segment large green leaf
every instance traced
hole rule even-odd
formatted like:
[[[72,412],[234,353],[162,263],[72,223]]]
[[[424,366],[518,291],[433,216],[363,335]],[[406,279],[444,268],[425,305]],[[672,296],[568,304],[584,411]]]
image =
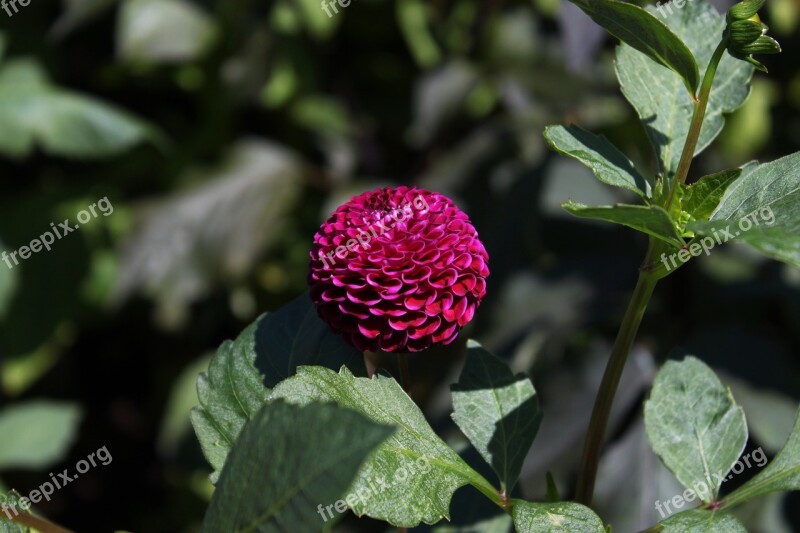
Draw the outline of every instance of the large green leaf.
[[[317,315],[307,292],[274,313],[262,315],[233,341],[224,342],[212,360],[207,374],[201,374],[197,382],[198,396],[201,406],[192,410],[192,422],[206,457],[215,471],[211,479],[216,480],[230,449],[245,422],[252,417],[266,400],[270,388],[291,375],[299,365],[319,364],[338,369],[345,364],[359,375],[366,375],[362,353],[349,346],[341,337],[332,333],[328,327]]]
[[[726,191],[710,222],[690,224],[689,229],[709,233],[715,230],[728,228],[735,237],[766,255],[800,268],[800,151],[769,163],[746,168],[742,175]]]
[[[748,533],[744,527],[736,518],[729,514],[717,511],[705,511],[696,509],[683,512],[675,515],[660,523],[659,533],[715,533],[719,532],[732,533]]]
[[[69,403],[42,401],[30,401],[5,408],[0,415],[0,469],[46,469],[62,460],[75,439],[82,414],[79,406]]]
[[[269,391],[263,383],[261,375],[255,368],[256,356],[254,334],[258,325],[258,320],[242,332],[235,341],[225,341],[220,347],[209,365],[208,372],[200,375],[197,380],[197,391],[200,407],[192,408],[191,421],[206,458],[214,470],[211,477],[212,481],[216,482],[230,450],[247,420],[255,415],[266,400]]]
[[[329,404],[314,403],[301,407],[278,401],[264,405],[242,432],[230,454],[213,497],[203,525],[203,532],[231,532],[238,531],[285,532],[318,531],[329,528],[341,511],[335,509],[336,502],[342,499],[364,460],[372,450],[392,433],[393,428],[374,423],[359,413]]]
[[[719,487],[744,450],[748,435],[744,412],[736,405],[730,392],[719,380],[710,368],[698,359],[690,356],[680,362],[668,361],[658,373],[649,399],[645,405],[645,424],[647,433],[654,451],[684,486],[696,492],[702,501],[709,502],[716,498]]]
[[[0,139],[0,154],[18,158],[29,156],[37,144],[48,154],[79,158],[103,157],[117,154],[146,139],[157,139],[157,134],[141,121],[120,110],[94,99],[64,90],[50,83],[37,63],[26,60],[16,60],[4,63],[0,69],[0,130],[4,131]]]
[[[267,314],[257,321],[257,325],[254,335],[254,348],[257,354],[256,364],[264,375],[266,386],[272,387],[294,374],[298,366],[318,365],[337,370],[344,364],[357,375],[366,376],[363,353],[346,343],[342,337],[332,332],[329,326],[320,319],[307,291],[275,313]]]
[[[580,504],[567,502],[551,503],[533,503],[520,500],[514,500],[512,512],[515,528],[518,533],[572,533],[576,532],[585,533],[606,533],[602,520],[590,509]]]
[[[675,173],[688,132],[694,105],[690,94],[681,89],[682,79],[673,72],[653,62],[629,46],[622,45],[617,51],[616,71],[624,94],[636,110],[658,157],[660,172],[669,177]],[[726,54],[719,65],[707,109],[705,121],[695,151],[696,155],[705,149],[722,130],[724,123],[723,114],[731,112],[743,104],[749,92],[748,82],[752,76],[753,67]],[[701,70],[705,70],[725,28],[725,17],[721,15],[705,0],[693,0],[680,9],[675,8],[665,21],[671,30],[684,41],[696,58]],[[656,13],[656,6],[648,6],[650,13]]]
[[[604,137],[598,136],[574,125],[568,127],[558,126],[548,126],[545,130],[544,135],[551,147],[562,154],[572,157],[589,167],[600,181],[609,185],[629,189],[644,198],[650,197],[651,187],[644,177],[639,174],[631,160],[629,159]]]
[[[691,51],[684,42],[663,23],[649,12],[633,4],[614,0],[571,0],[601,26],[624,43],[642,53],[642,59],[647,58],[672,71],[682,79],[690,94],[694,94],[699,84],[699,76],[698,65]]]
[[[473,341],[469,341],[466,362],[458,383],[450,387],[454,408],[453,419],[482,456],[492,467],[499,477],[502,489],[509,495],[519,476],[523,462],[538,430],[542,415],[536,393],[530,379],[522,374],[514,375],[505,363]]]
[[[597,219],[624,225],[658,238],[670,244],[679,248],[684,244],[676,226],[669,214],[662,208],[658,206],[648,206],[619,204],[612,206],[589,206],[573,201],[562,204],[563,208],[574,215],[583,218]]]
[[[365,515],[399,526],[412,527],[422,522],[432,524],[449,517],[449,504],[455,490],[469,483],[488,496],[497,498],[495,489],[479,474],[473,470],[449,447],[436,435],[419,409],[393,378],[381,374],[371,378],[357,378],[345,367],[338,373],[322,367],[300,367],[296,376],[282,382],[273,391],[271,399],[283,398],[293,403],[304,404],[314,401],[336,401],[340,406],[358,410],[377,423],[397,426],[398,430],[389,440],[380,446],[362,468],[352,488],[353,492],[367,495],[349,505],[358,516]]]
[[[727,508],[765,494],[781,491],[793,491],[800,490],[800,411],[799,411],[791,434],[784,448],[762,471],[724,499],[723,506]]]

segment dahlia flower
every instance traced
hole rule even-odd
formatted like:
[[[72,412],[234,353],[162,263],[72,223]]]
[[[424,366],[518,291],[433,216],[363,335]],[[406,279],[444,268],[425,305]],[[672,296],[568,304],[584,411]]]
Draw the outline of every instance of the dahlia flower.
[[[311,297],[320,316],[352,345],[361,351],[416,352],[437,344],[449,344],[472,318],[486,291],[486,279],[489,274],[487,253],[468,217],[448,197],[422,189],[403,187],[379,189],[357,196],[338,208],[320,228],[314,238],[308,277]]]

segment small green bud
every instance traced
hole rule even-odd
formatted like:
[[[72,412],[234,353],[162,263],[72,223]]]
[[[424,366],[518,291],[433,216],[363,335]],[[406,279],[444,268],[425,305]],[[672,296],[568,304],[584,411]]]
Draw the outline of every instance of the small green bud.
[[[764,28],[762,23],[747,19],[749,20],[741,20],[732,22],[729,26],[730,40],[731,45],[738,47],[744,46],[753,42],[764,34]]]
[[[739,20],[744,20],[749,19],[755,15],[757,16],[757,12],[762,8],[766,0],[744,0],[736,4],[730,8],[727,14],[728,22]]]
[[[728,41],[728,50],[731,55],[741,60],[747,61],[763,72],[767,72],[766,67],[752,57],[752,54],[776,54],[781,52],[780,45],[772,38],[766,35],[769,28],[762,22],[757,12],[763,5],[766,0],[744,0],[730,8],[727,15],[728,26],[725,31],[725,36]]]
[[[782,50],[778,42],[766,35],[761,35],[753,42],[742,47],[741,50],[744,54],[779,54]]]

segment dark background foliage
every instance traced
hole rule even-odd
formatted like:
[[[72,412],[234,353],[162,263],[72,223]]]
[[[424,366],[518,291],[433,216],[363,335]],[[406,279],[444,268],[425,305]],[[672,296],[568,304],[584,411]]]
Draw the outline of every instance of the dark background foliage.
[[[69,0],[32,3],[11,17],[0,11],[4,51],[0,64],[0,245],[10,252],[105,196],[115,209],[11,270],[0,263],[0,401],[4,409],[46,399],[49,410],[82,414],[58,425],[32,415],[23,428],[49,429],[26,451],[33,455],[48,442],[58,450],[39,467],[0,462],[0,487],[29,491],[103,445],[113,454],[113,464],[94,469],[36,510],[78,531],[195,531],[211,495],[207,467],[188,423],[188,409],[196,403],[194,380],[221,341],[233,337],[262,312],[276,309],[304,290],[308,250],[314,230],[334,207],[354,194],[386,184],[413,184],[450,195],[469,213],[491,256],[487,300],[457,345],[412,357],[413,392],[442,436],[463,443],[449,419],[448,383],[455,382],[468,335],[530,374],[543,398],[545,418],[518,487],[529,498],[542,497],[545,471],[552,470],[563,491],[570,491],[585,426],[602,367],[644,254],[645,241],[626,229],[571,219],[558,205],[569,198],[590,202],[622,201],[576,163],[548,152],[540,133],[546,124],[573,122],[606,135],[647,171],[655,172],[654,158],[636,116],[620,94],[613,71],[613,43],[573,6],[556,0],[355,1],[329,19],[316,0],[234,1]],[[679,270],[658,287],[621,389],[597,499],[601,513],[623,533],[653,523],[655,495],[681,492],[647,449],[641,426],[641,404],[658,363],[673,354],[693,353],[724,374],[750,418],[752,442],[772,454],[788,433],[800,391],[800,273],[729,244]],[[757,75],[749,102],[731,118],[721,138],[695,162],[691,177],[758,159],[766,161],[800,149],[799,4],[794,0],[769,0],[764,17],[786,52],[766,59],[770,76]],[[89,105],[68,113],[24,99],[32,93],[19,76],[1,76],[21,60],[46,72],[55,90],[93,98]],[[788,508],[800,524],[796,493],[744,509],[751,532],[792,532]],[[23,136],[12,117],[49,132],[54,140],[24,154],[13,147]],[[456,495],[452,516],[467,522],[478,510],[466,489]],[[383,530],[380,524],[346,518],[342,531]],[[97,106],[109,104],[126,114],[89,121]],[[18,447],[17,431],[0,434],[0,449]],[[138,132],[127,140],[113,134],[129,126]]]

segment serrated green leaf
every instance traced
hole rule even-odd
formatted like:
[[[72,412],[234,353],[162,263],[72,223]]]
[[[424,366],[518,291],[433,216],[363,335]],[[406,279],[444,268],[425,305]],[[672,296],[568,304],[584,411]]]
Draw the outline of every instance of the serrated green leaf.
[[[570,0],[589,15],[593,20],[624,43],[644,54],[642,58],[647,58],[672,71],[682,79],[690,95],[695,94],[700,80],[698,65],[691,51],[680,37],[652,14],[636,5],[615,0]]]
[[[534,503],[514,499],[512,511],[515,528],[518,533],[572,533],[576,532],[585,533],[604,533],[605,529],[602,520],[589,508],[579,504],[567,502],[551,503]]]
[[[372,450],[394,432],[392,427],[374,423],[359,413],[329,404],[311,403],[302,407],[279,401],[264,405],[242,431],[224,468],[203,524],[202,532],[256,531],[260,532],[317,531],[329,529],[339,515],[339,511],[325,509],[343,498],[361,465]]]
[[[253,346],[258,354],[256,364],[263,374],[265,384],[269,387],[273,387],[283,380],[293,375],[299,366],[318,365],[337,370],[344,364],[356,375],[366,376],[363,353],[345,342],[342,337],[334,333],[326,323],[320,319],[307,291],[276,312],[265,315],[257,321],[258,325],[253,333]]]
[[[688,132],[694,107],[691,96],[681,89],[682,78],[650,60],[624,44],[617,49],[616,71],[624,94],[636,110],[641,120],[659,161],[659,169],[664,176],[671,177],[675,173]],[[710,97],[705,119],[694,155],[701,153],[717,136],[725,125],[723,114],[732,112],[743,104],[749,92],[749,81],[754,70],[751,66],[726,54],[719,65]],[[705,70],[726,26],[725,18],[704,0],[694,0],[680,9],[674,8],[664,19],[669,28],[686,44],[696,58],[701,71]],[[648,6],[650,13],[657,13],[656,6]],[[666,10],[671,4],[663,4],[660,9]]]
[[[495,489],[479,474],[473,470],[449,447],[436,435],[419,409],[393,378],[381,374],[371,378],[357,378],[345,367],[337,373],[323,367],[301,367],[295,376],[279,384],[272,392],[270,400],[282,398],[290,402],[302,405],[312,401],[333,401],[344,407],[359,411],[375,422],[398,426],[397,432],[378,448],[362,468],[351,490],[356,493],[360,490],[369,495],[350,506],[357,515],[365,515],[403,527],[413,527],[422,522],[432,524],[449,517],[449,504],[455,490],[469,483],[488,496],[497,498]],[[376,483],[382,490],[372,490]]]
[[[560,126],[548,126],[545,130],[544,135],[551,147],[558,152],[578,160],[590,168],[599,180],[609,185],[629,189],[644,198],[651,197],[651,186],[647,181],[636,169],[632,161],[628,158],[604,137],[595,135],[575,125],[566,127]]]
[[[686,189],[682,201],[682,209],[696,220],[708,220],[718,205],[725,191],[742,173],[742,169],[731,169],[707,176],[688,186],[680,185]]]
[[[47,154],[78,158],[93,158],[115,155],[147,139],[158,140],[158,135],[146,124],[123,111],[94,99],[61,89],[51,84],[37,63],[26,60],[15,60],[4,63],[0,69],[0,128],[4,133],[0,140],[0,153],[15,158],[29,157],[37,143]]]
[[[649,400],[645,404],[645,427],[653,450],[686,488],[692,489],[703,502],[710,502],[716,498],[721,484],[744,450],[748,435],[744,413],[710,368],[698,359],[690,356],[680,362],[668,361],[657,374]]]
[[[728,508],[765,494],[782,491],[793,491],[800,490],[800,412],[799,410],[794,426],[786,444],[779,454],[759,473],[735,491],[723,499],[723,508]]]
[[[209,365],[208,372],[200,375],[197,380],[197,391],[200,407],[192,408],[191,421],[206,458],[214,470],[211,477],[212,482],[216,482],[223,467],[227,456],[245,423],[256,414],[267,398],[269,391],[262,381],[262,377],[255,367],[256,356],[254,334],[258,325],[258,320],[242,332],[235,341],[225,341],[220,347]]]
[[[765,255],[786,262],[800,269],[800,173],[800,151],[769,163],[746,168],[742,175],[728,188],[709,222],[692,223],[687,226],[694,231],[705,233],[730,227],[737,239],[748,244]],[[745,217],[750,222],[742,227]]]
[[[346,365],[359,375],[366,375],[362,353],[348,345],[342,338],[334,334],[317,314],[307,292],[275,312],[262,315],[233,341],[223,343],[209,366],[208,373],[199,375],[197,385],[200,407],[193,409],[191,419],[206,458],[214,469],[211,480],[216,480],[228,454],[244,423],[254,415],[266,400],[270,388],[292,375],[299,365],[316,364],[337,368]]]
[[[484,459],[496,472],[506,494],[510,494],[519,476],[523,462],[537,433],[542,415],[536,393],[531,381],[525,374],[514,375],[505,363],[473,341],[469,341],[466,362],[458,383],[451,386],[451,394],[454,408],[453,419]]]
[[[575,216],[606,221],[624,225],[660,239],[679,248],[684,244],[680,234],[674,222],[666,211],[662,207],[619,204],[612,206],[589,206],[573,201],[562,204],[563,208]]]
[[[660,523],[659,533],[715,533],[719,532],[730,533],[747,533],[747,531],[741,523],[733,516],[719,511],[707,511],[695,509],[683,512],[675,515]]]
[[[0,414],[0,435],[14,437],[0,439],[0,470],[9,469],[46,469],[62,460],[75,439],[82,414],[79,406],[69,403],[45,401],[31,401],[6,407]]]

